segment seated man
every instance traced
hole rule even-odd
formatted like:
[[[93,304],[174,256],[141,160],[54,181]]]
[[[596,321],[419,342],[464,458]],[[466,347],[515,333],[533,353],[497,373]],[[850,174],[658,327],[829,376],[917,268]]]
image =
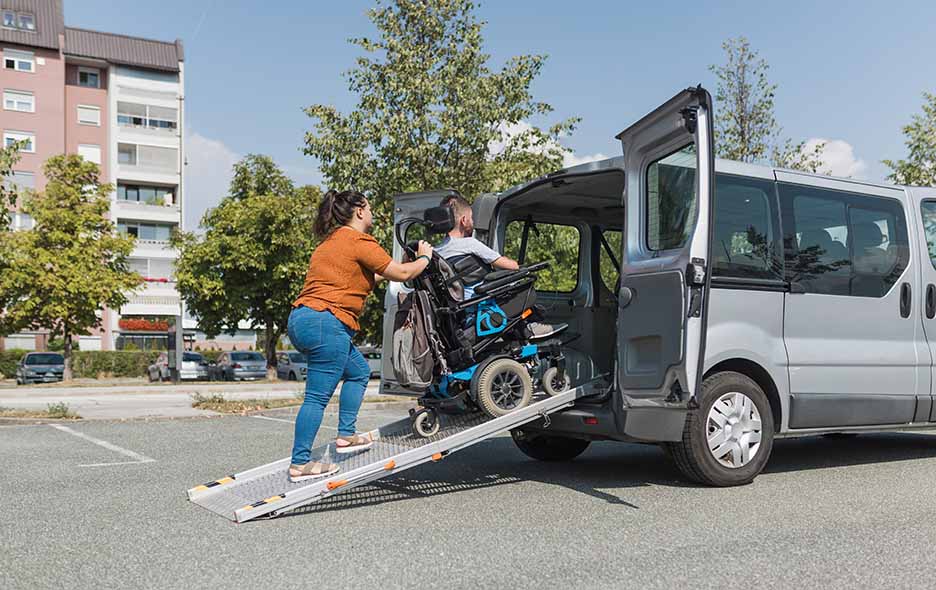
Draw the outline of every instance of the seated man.
[[[455,226],[435,249],[438,254],[447,260],[467,255],[473,255],[496,270],[519,270],[519,264],[514,260],[498,253],[473,237],[473,214],[471,206],[462,196],[450,195],[443,200],[439,205],[452,208],[454,212]],[[535,322],[531,322],[527,324],[533,339],[547,338],[567,328],[565,324],[556,326]],[[465,285],[463,297],[467,300],[474,296],[474,285]]]

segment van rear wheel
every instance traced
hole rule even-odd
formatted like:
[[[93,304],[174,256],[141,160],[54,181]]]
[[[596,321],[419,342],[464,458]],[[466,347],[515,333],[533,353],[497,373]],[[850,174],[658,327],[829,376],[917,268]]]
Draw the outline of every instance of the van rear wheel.
[[[698,408],[689,411],[680,442],[666,443],[678,469],[688,478],[699,483],[721,487],[743,485],[751,482],[762,470],[770,456],[774,434],[774,424],[769,402],[762,389],[750,378],[740,373],[727,371],[712,375],[703,381],[700,391]]]
[[[588,440],[529,432],[519,429],[511,430],[512,438],[516,446],[527,456],[542,461],[568,461],[574,459],[585,451],[590,444]]]

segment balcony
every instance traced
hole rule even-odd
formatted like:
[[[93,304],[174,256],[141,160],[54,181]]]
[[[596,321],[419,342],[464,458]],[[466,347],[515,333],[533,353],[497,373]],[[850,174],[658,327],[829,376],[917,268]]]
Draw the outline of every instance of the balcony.
[[[178,224],[181,222],[181,211],[179,206],[175,205],[164,205],[150,204],[145,202],[124,200],[118,199],[114,201],[114,209],[115,217],[119,219],[130,219],[144,221],[157,221]]]
[[[144,293],[142,294],[134,294],[130,295],[126,304],[120,308],[120,315],[135,315],[150,316],[154,315],[175,316],[180,315],[180,299],[178,295],[156,295]]]

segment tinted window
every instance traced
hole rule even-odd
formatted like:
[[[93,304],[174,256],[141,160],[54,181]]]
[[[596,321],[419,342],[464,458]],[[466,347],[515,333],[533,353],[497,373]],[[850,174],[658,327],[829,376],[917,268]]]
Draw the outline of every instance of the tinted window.
[[[30,365],[51,365],[64,364],[64,357],[59,354],[34,354],[26,356],[25,364]]]
[[[921,204],[922,220],[927,243],[929,256],[935,269],[936,267],[936,201],[926,201]]]
[[[620,269],[619,265],[622,253],[622,243],[621,245],[622,233],[620,230],[603,230],[600,235],[604,242],[599,244],[599,271],[602,282],[608,291],[614,292],[620,273]]]
[[[188,352],[184,352],[183,355],[183,361],[192,362],[203,362],[204,358],[201,354]]]
[[[541,262],[549,262],[550,266],[539,272],[535,286],[538,291],[555,292],[570,292],[575,290],[578,282],[578,273],[580,238],[579,230],[573,226],[544,223],[532,223],[527,234],[527,242],[525,251],[521,253],[523,229],[528,222],[524,220],[517,220],[509,223],[506,228],[505,255],[516,260],[523,266]]]
[[[229,354],[232,361],[263,361],[264,357],[260,353],[254,352],[237,352]]]
[[[711,258],[713,262],[715,276],[724,277],[764,279],[782,279],[781,247],[779,241],[779,217],[777,213],[772,182],[728,175],[716,175],[714,230]]]
[[[891,199],[792,185],[782,185],[780,190],[786,226],[784,241],[789,279],[803,286],[810,293],[876,297],[884,296],[893,286],[908,264],[909,248],[904,212],[900,202]]]
[[[695,145],[689,145],[655,162],[648,167],[646,175],[647,205],[647,245],[650,250],[665,250],[679,248],[685,245],[692,230],[695,218],[697,201],[695,177],[696,158]]]
[[[289,360],[294,363],[303,363],[306,361],[305,360],[304,356],[300,353],[291,353],[287,356],[289,356]]]

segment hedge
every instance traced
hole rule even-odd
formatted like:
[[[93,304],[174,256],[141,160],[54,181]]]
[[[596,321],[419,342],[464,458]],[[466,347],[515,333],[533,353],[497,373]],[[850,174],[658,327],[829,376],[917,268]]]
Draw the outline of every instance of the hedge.
[[[73,351],[72,356],[72,364],[73,378],[128,377],[146,377],[147,369],[156,359],[161,351]],[[14,378],[16,366],[20,359],[29,351],[16,349],[0,351],[0,373],[5,378]],[[215,362],[223,351],[197,351],[209,362]]]
[[[27,350],[13,349],[2,351],[0,351],[0,373],[6,378],[11,378],[15,377],[16,365],[28,351]]]

